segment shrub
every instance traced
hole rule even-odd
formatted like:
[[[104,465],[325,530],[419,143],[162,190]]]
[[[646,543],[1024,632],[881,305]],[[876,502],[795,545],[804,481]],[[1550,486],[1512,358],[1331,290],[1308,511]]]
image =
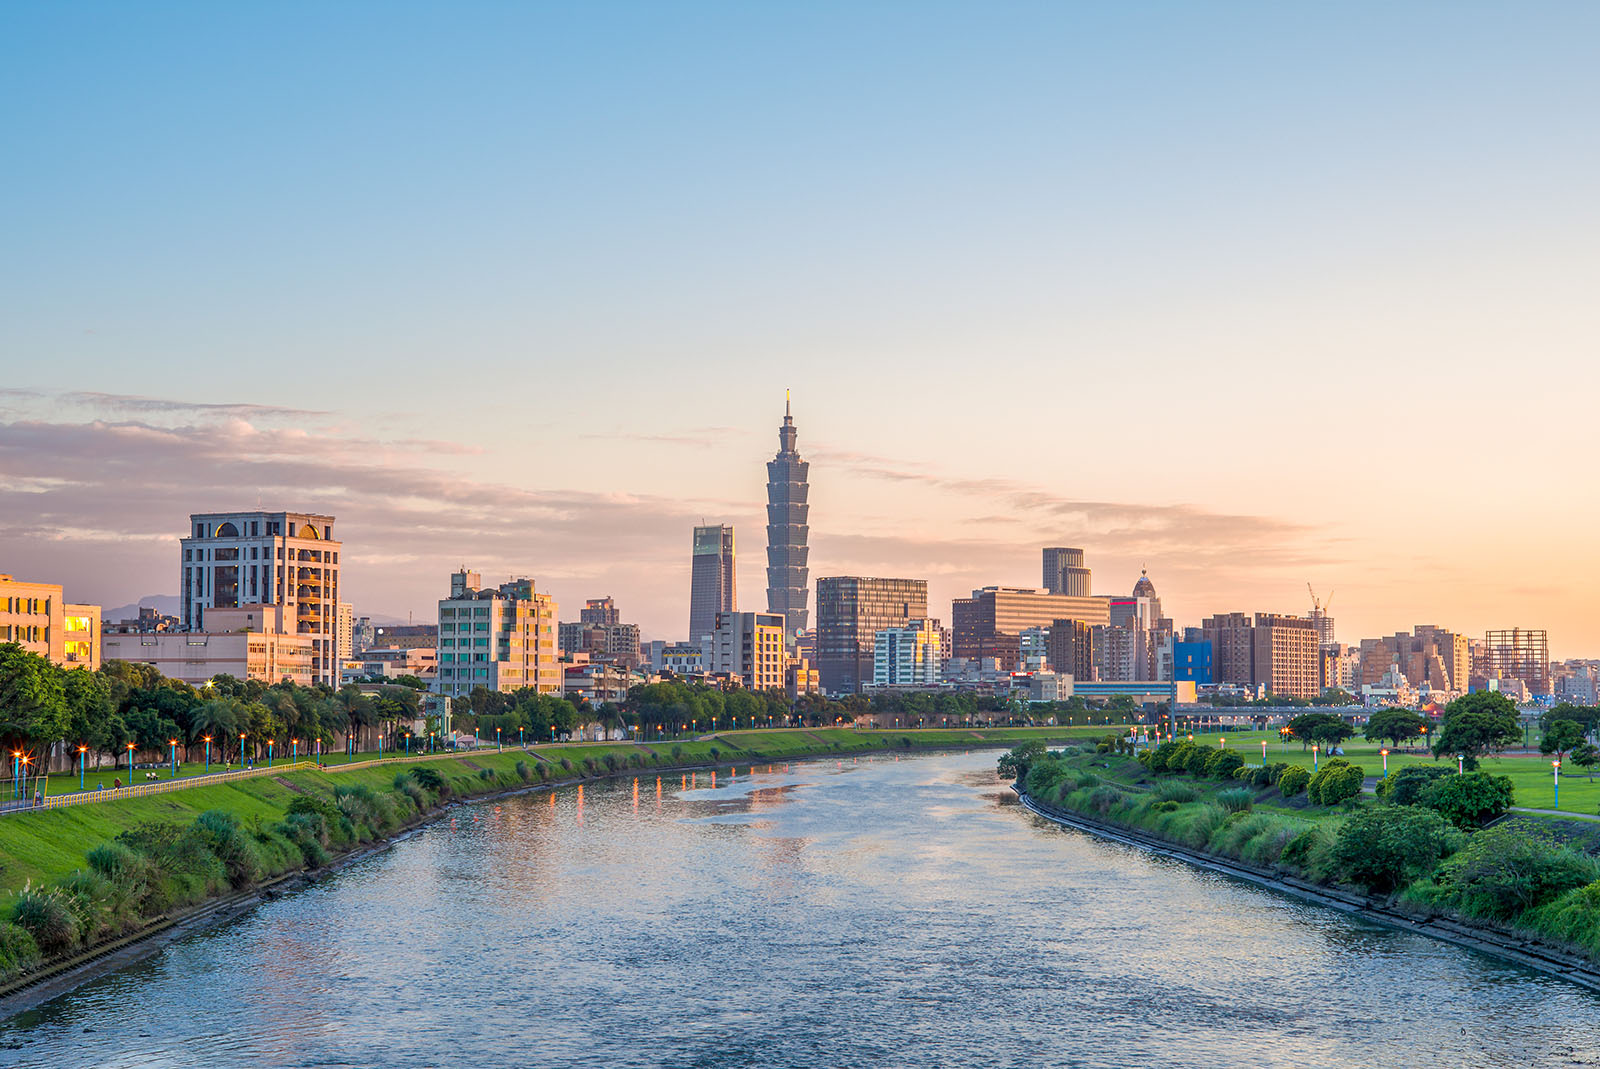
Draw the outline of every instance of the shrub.
[[[1168,813],[1176,811],[1180,808],[1180,802],[1170,801],[1157,801],[1149,807],[1149,811],[1153,813]]]
[[[435,768],[423,765],[419,765],[410,770],[410,774],[418,784],[438,798],[447,798],[451,793],[451,788],[441,773]]]
[[[1454,770],[1441,766],[1407,766],[1380,780],[1378,786],[1379,796],[1396,805],[1416,805],[1423,791],[1437,779],[1454,774]]]
[[[1217,751],[1207,747],[1193,746],[1184,756],[1184,762],[1183,771],[1195,776],[1204,776],[1206,764]]]
[[[1205,760],[1204,773],[1209,777],[1219,779],[1225,779],[1232,778],[1234,771],[1244,765],[1244,758],[1237,752],[1225,749],[1219,749]]]
[[[1276,785],[1282,774],[1289,766],[1283,763],[1275,763],[1254,768],[1251,780],[1254,786],[1268,788]]]
[[[1178,842],[1195,849],[1200,849],[1207,846],[1212,836],[1227,820],[1228,815],[1220,806],[1208,804],[1194,807],[1182,815],[1185,819],[1176,829]]]
[[[240,827],[238,819],[233,813],[220,810],[210,810],[197,817],[191,827],[192,835],[223,863],[229,883],[236,888],[247,886],[261,877],[261,863],[254,845]]]
[[[488,768],[480,768],[478,772],[478,778],[485,782],[491,782],[494,778],[494,774],[492,770]]]
[[[14,909],[13,921],[30,935],[39,951],[46,955],[54,955],[73,949],[78,945],[80,936],[76,917],[68,905],[63,894],[56,890],[34,890],[29,887],[19,894]]]
[[[1147,766],[1152,772],[1164,772],[1169,770],[1169,759],[1179,750],[1180,744],[1173,741],[1161,742],[1154,750],[1149,751],[1150,757]]]
[[[615,752],[608,752],[603,759],[605,767],[612,773],[616,773],[621,766],[621,759]]]
[[[1331,806],[1358,796],[1361,792],[1365,779],[1363,768],[1346,764],[1322,770],[1308,782],[1308,797],[1324,806]]]
[[[1248,789],[1240,788],[1234,788],[1219,792],[1216,797],[1217,803],[1224,809],[1231,813],[1240,813],[1250,811],[1253,805],[1253,795]]]
[[[1514,802],[1514,787],[1511,778],[1483,772],[1470,772],[1439,779],[1423,790],[1419,798],[1419,804],[1439,812],[1459,827],[1472,829],[1505,814]]]
[[[573,769],[573,765],[569,758],[563,756],[559,761],[560,767],[565,771],[570,773]]]
[[[1096,812],[1103,816],[1109,812],[1112,807],[1124,800],[1124,792],[1106,783],[1093,789],[1089,797],[1089,805]]]
[[[1311,771],[1301,766],[1289,766],[1281,773],[1277,783],[1278,788],[1285,798],[1293,797],[1306,789],[1311,777]]]
[[[1196,791],[1191,787],[1185,784],[1177,782],[1161,784],[1156,793],[1158,798],[1163,801],[1171,801],[1179,803],[1186,803],[1194,801],[1197,796]]]
[[[1256,774],[1260,769],[1250,766],[1243,765],[1233,771],[1233,778],[1242,782],[1248,783],[1252,783]]]
[[[518,760],[515,765],[515,771],[518,777],[525,783],[530,782],[533,777],[532,772],[528,764],[525,760]]]
[[[326,848],[329,842],[327,821],[320,813],[290,813],[279,826],[280,833],[300,850],[305,865],[309,868],[318,868],[329,862],[330,856]],[[414,785],[408,779],[408,785],[416,789]]]
[[[1433,871],[1440,861],[1454,853],[1460,847],[1463,836],[1446,819],[1431,810],[1396,806],[1376,806],[1358,811],[1345,821],[1336,834],[1331,852],[1333,868],[1339,879],[1379,892],[1393,891]]]
[[[29,931],[13,923],[0,923],[0,979],[7,979],[26,973],[38,967],[42,959],[37,943]]]
[[[709,749],[709,754],[710,760],[714,762],[721,756],[721,751],[716,747],[714,746]]]
[[[1080,772],[1076,780],[1076,787],[1080,789],[1093,787],[1097,785],[1101,782],[1101,778],[1093,772]]]
[[[91,869],[107,879],[128,881],[139,877],[144,867],[143,858],[124,842],[113,840],[96,846],[87,852],[86,859]]]
[[[1435,878],[1443,899],[1466,915],[1505,920],[1600,879],[1600,862],[1555,842],[1548,831],[1523,821],[1512,826],[1500,825],[1475,832],[1461,850],[1441,865]]]
[[[681,744],[674,744],[671,748],[670,752],[672,759],[680,759],[683,752]]]

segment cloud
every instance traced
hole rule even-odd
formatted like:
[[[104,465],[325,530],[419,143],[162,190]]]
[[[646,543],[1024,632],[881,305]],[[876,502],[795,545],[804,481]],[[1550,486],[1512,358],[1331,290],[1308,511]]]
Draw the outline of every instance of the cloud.
[[[620,430],[601,432],[587,432],[580,435],[581,439],[635,441],[678,445],[699,448],[711,448],[726,444],[729,439],[748,437],[751,433],[748,429],[722,426],[709,426],[696,428],[689,428],[677,433],[646,433]]]
[[[299,418],[328,416],[328,411],[246,403],[205,403],[86,391],[72,391],[53,395],[61,402],[102,412],[116,412],[190,416],[219,415],[246,418]]]

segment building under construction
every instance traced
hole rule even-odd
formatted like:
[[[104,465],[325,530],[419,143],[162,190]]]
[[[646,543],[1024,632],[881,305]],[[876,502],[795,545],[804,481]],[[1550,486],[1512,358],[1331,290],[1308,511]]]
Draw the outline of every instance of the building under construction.
[[[1491,630],[1486,633],[1485,646],[1485,673],[1491,679],[1520,679],[1534,695],[1547,695],[1551,693],[1551,678],[1547,631],[1542,629],[1526,629],[1514,628],[1507,630]]]

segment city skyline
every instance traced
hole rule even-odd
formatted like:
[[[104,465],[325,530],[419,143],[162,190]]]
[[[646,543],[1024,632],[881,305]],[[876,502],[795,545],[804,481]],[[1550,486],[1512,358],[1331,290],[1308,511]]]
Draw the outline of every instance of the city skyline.
[[[786,386],[803,414],[810,486],[809,576],[925,576],[934,613],[982,585],[1035,586],[1041,546],[1086,548],[1100,592],[1127,592],[1147,565],[1173,618],[1309,610],[1304,584],[1328,591],[1344,639],[1432,624],[1468,633],[1547,627],[1555,657],[1600,651],[1588,536],[1600,505],[1571,489],[1600,440],[1585,408],[1600,379],[1592,358],[1596,145],[1586,103],[1600,79],[1582,48],[1600,29],[1600,8],[1558,5],[1538,19],[1392,5],[1340,10],[1160,7],[1160,13],[1026,6],[726,11],[704,20],[641,7],[619,22],[587,10],[393,11],[377,21],[358,5],[294,17],[178,4],[162,10],[7,8],[5,85],[31,104],[6,118],[18,166],[0,290],[0,540],[10,572],[66,583],[73,598],[113,606],[172,590],[168,551],[193,510],[309,509],[338,514],[352,549],[343,574],[350,600],[372,615],[428,617],[437,577],[467,561],[498,580],[527,573],[568,607],[613,592],[652,636],[679,637],[689,576],[681,545],[701,517],[759,535],[773,412]],[[741,568],[747,593],[767,586],[753,548]]]

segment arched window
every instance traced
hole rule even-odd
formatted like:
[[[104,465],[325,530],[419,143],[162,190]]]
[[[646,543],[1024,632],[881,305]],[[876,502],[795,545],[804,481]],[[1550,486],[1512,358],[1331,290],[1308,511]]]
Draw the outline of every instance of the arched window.
[[[223,522],[216,530],[214,537],[222,538],[227,537],[238,537],[239,533],[235,525],[230,522]]]
[[[313,539],[318,539],[319,535],[315,527],[310,524],[303,524],[297,535],[302,538]]]

